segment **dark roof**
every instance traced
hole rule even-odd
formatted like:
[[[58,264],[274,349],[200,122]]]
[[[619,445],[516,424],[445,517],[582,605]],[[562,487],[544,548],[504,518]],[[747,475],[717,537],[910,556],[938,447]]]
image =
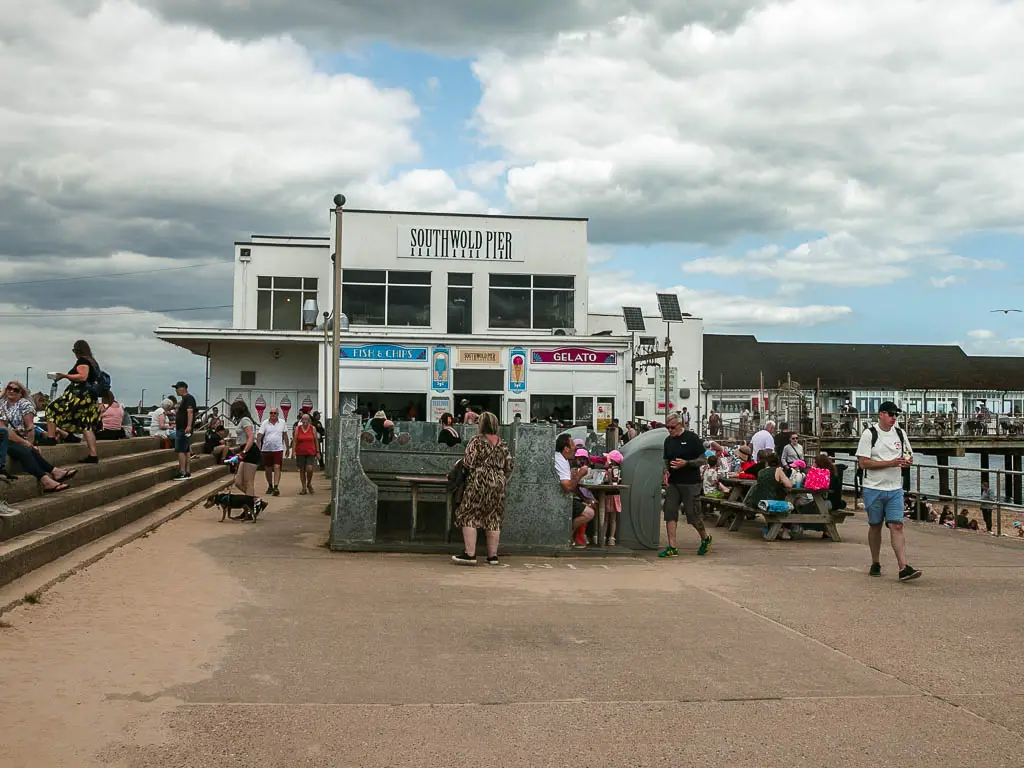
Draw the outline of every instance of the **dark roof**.
[[[1024,357],[973,357],[966,355],[959,346],[761,342],[751,335],[721,335],[709,334],[704,336],[704,362],[703,379],[713,389],[720,385],[727,389],[758,389],[762,372],[766,389],[791,378],[805,389],[813,389],[820,378],[821,389],[829,390],[862,389],[923,390],[1024,390]]]

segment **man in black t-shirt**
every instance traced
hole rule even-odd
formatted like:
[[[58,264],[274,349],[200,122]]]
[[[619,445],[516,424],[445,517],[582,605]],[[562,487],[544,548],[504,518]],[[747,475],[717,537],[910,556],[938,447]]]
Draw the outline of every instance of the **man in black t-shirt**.
[[[712,539],[704,528],[700,508],[701,480],[700,467],[708,462],[704,452],[709,448],[721,450],[713,441],[707,443],[692,431],[684,430],[682,414],[672,412],[667,419],[666,425],[670,434],[665,440],[663,454],[666,472],[666,492],[664,506],[664,516],[668,541],[666,549],[659,553],[659,558],[678,557],[676,535],[680,506],[682,506],[688,523],[696,529],[702,539],[697,554],[703,556],[709,551]]]
[[[179,400],[175,422],[175,450],[178,454],[179,468],[179,474],[174,480],[184,480],[190,478],[189,463],[191,448],[191,437],[197,405],[195,398],[188,391],[188,384],[183,381],[179,381],[173,385]]]

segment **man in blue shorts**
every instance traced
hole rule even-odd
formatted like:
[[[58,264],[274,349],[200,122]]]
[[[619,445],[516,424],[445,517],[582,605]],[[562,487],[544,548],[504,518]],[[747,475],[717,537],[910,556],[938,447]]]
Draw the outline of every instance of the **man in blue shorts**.
[[[886,401],[880,405],[877,425],[870,426],[861,436],[856,453],[860,467],[864,472],[863,488],[864,504],[870,528],[868,537],[872,563],[869,573],[873,576],[881,576],[880,554],[883,522],[889,529],[891,542],[900,569],[899,581],[907,581],[920,577],[921,572],[907,564],[904,528],[903,469],[913,463],[912,449],[905,433],[896,423],[900,410],[894,402]]]

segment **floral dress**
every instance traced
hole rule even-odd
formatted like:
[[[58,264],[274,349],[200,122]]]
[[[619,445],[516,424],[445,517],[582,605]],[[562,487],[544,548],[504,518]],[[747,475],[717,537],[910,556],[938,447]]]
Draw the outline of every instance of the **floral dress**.
[[[85,382],[70,382],[64,393],[49,404],[46,409],[46,418],[59,428],[73,434],[78,434],[88,430],[99,430],[102,413],[97,398],[89,392]],[[89,368],[88,381],[93,382],[99,378],[98,367],[84,358],[79,358],[72,369],[67,373],[74,374],[80,365],[85,365]]]
[[[513,459],[506,443],[500,440],[495,446],[483,435],[477,435],[468,443],[463,461],[468,474],[465,491],[456,516],[458,526],[478,528],[495,531],[500,530],[504,516],[508,479],[513,471]]]

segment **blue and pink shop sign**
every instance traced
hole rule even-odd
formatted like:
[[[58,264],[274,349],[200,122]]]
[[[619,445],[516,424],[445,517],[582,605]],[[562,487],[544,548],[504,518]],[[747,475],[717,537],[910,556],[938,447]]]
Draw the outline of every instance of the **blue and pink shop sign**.
[[[615,351],[593,349],[577,347],[564,347],[555,349],[533,349],[531,353],[531,364],[584,365],[614,366],[617,362],[617,355]]]

